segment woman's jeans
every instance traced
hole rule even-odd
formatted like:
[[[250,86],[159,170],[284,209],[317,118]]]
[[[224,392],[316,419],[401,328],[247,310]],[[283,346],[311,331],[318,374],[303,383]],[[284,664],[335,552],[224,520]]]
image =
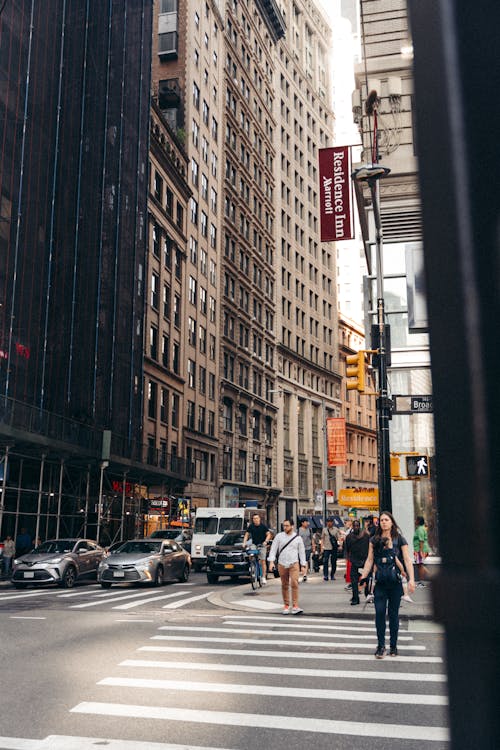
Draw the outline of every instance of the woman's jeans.
[[[401,598],[403,590],[401,585],[387,586],[377,583],[374,590],[375,619],[378,643],[378,647],[385,647],[386,611],[388,612],[389,621],[390,643],[390,647],[396,647],[399,627],[399,610]]]

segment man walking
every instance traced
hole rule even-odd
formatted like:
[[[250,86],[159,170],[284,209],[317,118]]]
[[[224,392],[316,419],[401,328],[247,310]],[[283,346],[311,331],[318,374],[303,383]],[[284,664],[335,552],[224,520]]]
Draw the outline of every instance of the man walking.
[[[283,523],[283,532],[278,533],[273,541],[269,557],[269,570],[273,571],[276,561],[281,581],[283,604],[282,614],[287,616],[290,612],[290,587],[292,596],[292,605],[291,614],[296,615],[302,614],[303,610],[299,606],[298,596],[299,592],[298,580],[300,572],[305,573],[307,569],[304,545],[299,533],[295,533],[292,519],[285,519]]]
[[[266,525],[262,523],[260,515],[256,512],[252,517],[252,523],[248,525],[247,529],[244,536],[243,545],[245,546],[249,539],[251,537],[253,545],[259,550],[259,559],[262,570],[262,583],[267,584],[266,575],[266,566],[267,542],[270,541],[272,535],[270,530]]]
[[[331,560],[331,581],[335,580],[335,576],[337,563],[338,545],[339,531],[333,524],[333,518],[327,518],[327,526],[322,530],[321,543],[321,549],[323,553],[323,579],[328,582],[330,562]]]
[[[359,570],[363,568],[368,554],[370,537],[367,531],[361,529],[359,520],[354,520],[351,533],[346,537],[345,546],[347,558],[351,563],[351,574],[352,592],[351,605],[360,605],[358,581],[360,577]]]
[[[303,542],[305,551],[307,571],[302,580],[307,582],[307,573],[310,572],[310,566],[311,556],[315,551],[315,544],[311,530],[309,527],[309,521],[305,518],[300,522],[300,526],[298,532]]]

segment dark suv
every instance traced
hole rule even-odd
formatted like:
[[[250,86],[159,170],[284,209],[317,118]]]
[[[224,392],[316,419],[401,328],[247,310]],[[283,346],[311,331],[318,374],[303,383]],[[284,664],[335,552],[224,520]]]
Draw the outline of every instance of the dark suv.
[[[217,583],[220,576],[238,577],[241,576],[249,576],[248,559],[245,551],[243,547],[244,531],[227,531],[222,538],[207,552],[207,579],[209,584]]]

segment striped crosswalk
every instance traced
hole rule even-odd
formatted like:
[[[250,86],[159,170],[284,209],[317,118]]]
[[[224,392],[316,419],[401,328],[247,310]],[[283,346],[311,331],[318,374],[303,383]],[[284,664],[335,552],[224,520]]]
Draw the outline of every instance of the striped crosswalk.
[[[86,717],[89,728],[99,727],[99,721],[121,720],[116,726],[134,726],[134,721],[147,719],[151,739],[168,736],[174,743],[181,729],[185,747],[199,748],[200,730],[207,746],[214,750],[223,729],[226,740],[223,746],[243,750],[256,744],[270,748],[279,742],[280,746],[299,747],[307,733],[313,735],[316,748],[340,747],[348,736],[349,748],[366,748],[362,738],[383,738],[384,746],[396,750],[429,744],[433,749],[448,747],[446,680],[442,658],[436,647],[421,636],[401,631],[400,656],[376,662],[372,653],[377,645],[373,625],[365,620],[337,620],[309,617],[285,621],[280,615],[230,615],[213,618],[206,627],[176,621],[162,625],[137,650],[137,654],[118,663],[113,674],[99,677],[94,694],[86,696],[71,708],[71,714],[79,715],[79,729]]]
[[[178,609],[208,598],[213,591],[208,591],[192,596],[192,583],[176,583],[160,589],[118,587],[103,592],[101,587],[97,585],[84,586],[75,591],[61,593],[60,589],[38,589],[27,592],[14,592],[10,589],[0,592],[0,611],[4,603],[9,608],[15,607],[17,602],[25,606],[31,602],[35,605],[37,598],[43,597],[45,605],[55,603],[70,610],[81,611],[99,609],[122,611],[135,610],[141,608],[168,609]]]

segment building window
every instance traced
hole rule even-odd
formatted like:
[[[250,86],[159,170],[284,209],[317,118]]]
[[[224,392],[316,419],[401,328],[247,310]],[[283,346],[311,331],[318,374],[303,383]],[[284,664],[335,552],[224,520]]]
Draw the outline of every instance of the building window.
[[[207,431],[208,435],[213,437],[215,433],[215,414],[213,411],[209,411],[208,414],[208,420]]]
[[[188,401],[187,406],[187,428],[191,430],[195,430],[195,403],[191,401]]]
[[[161,242],[161,230],[158,225],[154,224],[152,234],[152,247],[153,253],[155,257],[160,258],[161,252],[160,248]]]
[[[199,349],[200,353],[206,353],[206,348],[207,334],[206,330],[203,326],[199,326]]]
[[[239,407],[239,431],[240,435],[245,436],[247,435],[247,421],[248,423],[247,414],[247,407],[241,404]]]
[[[179,398],[178,394],[172,394],[171,420],[171,426],[177,428],[179,421]]]
[[[253,454],[252,468],[252,472],[251,483],[258,485],[260,482],[260,456],[257,454]]]
[[[195,363],[192,359],[188,359],[187,366],[187,375],[188,387],[195,389],[196,381]]]
[[[173,356],[172,367],[175,374],[180,374],[180,347],[178,343],[174,341],[173,348]]]
[[[148,381],[148,417],[153,419],[156,418],[157,406],[157,384],[152,381]]]
[[[160,395],[160,420],[164,423],[168,423],[168,413],[169,395],[169,391],[165,388],[162,387]]]
[[[171,298],[170,287],[166,284],[164,284],[163,289],[163,315],[166,319],[170,319],[170,312]]]
[[[188,339],[189,343],[193,346],[196,346],[196,322],[192,317],[188,317]]]
[[[166,200],[165,209],[168,216],[171,217],[173,216],[173,208],[174,198],[173,193],[167,186],[166,191]]]
[[[228,480],[232,480],[232,447],[228,445],[224,446],[223,459],[223,479]]]
[[[189,281],[188,298],[190,303],[196,306],[197,302],[197,282],[194,277],[190,276]]]
[[[261,415],[259,411],[254,411],[252,421],[252,436],[254,440],[260,440],[260,435]]]
[[[201,406],[199,406],[198,417],[198,431],[201,433],[205,433],[206,427],[206,411],[205,407]]]
[[[169,352],[170,346],[169,337],[165,333],[162,337],[162,364],[165,368],[169,368]]]
[[[238,455],[237,481],[246,482],[247,480],[247,452],[243,450],[239,450]]]
[[[159,173],[155,169],[154,180],[154,196],[161,205],[163,198],[163,180]]]
[[[181,313],[181,301],[179,295],[175,294],[174,297],[174,324],[176,327],[180,327]]]
[[[223,426],[224,430],[232,432],[233,428],[233,402],[227,398],[223,398]]]
[[[200,365],[199,370],[199,391],[203,396],[206,392],[206,368]]]
[[[209,373],[209,391],[208,395],[210,400],[215,400],[215,374],[213,373]]]
[[[159,278],[158,274],[152,272],[151,281],[151,307],[155,309],[159,309]]]
[[[158,361],[158,329],[154,326],[150,326],[150,357],[155,360]]]

